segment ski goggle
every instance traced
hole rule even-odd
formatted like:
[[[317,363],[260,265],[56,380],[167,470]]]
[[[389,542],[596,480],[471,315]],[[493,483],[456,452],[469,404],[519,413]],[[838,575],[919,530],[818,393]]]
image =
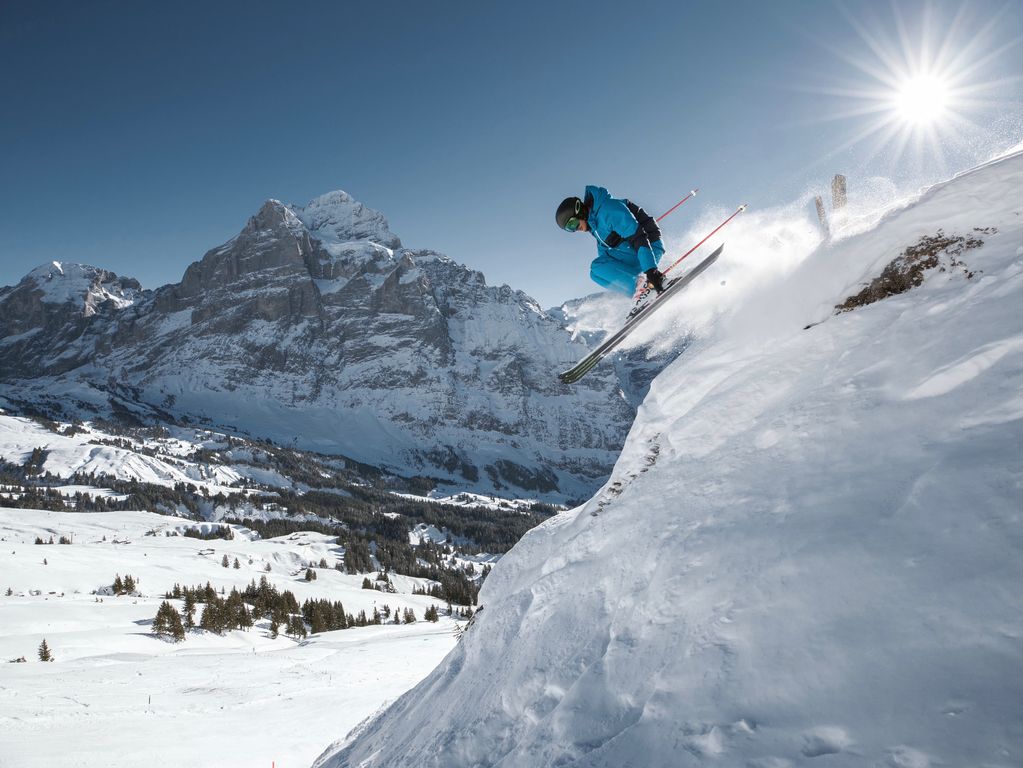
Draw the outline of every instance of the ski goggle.
[[[580,225],[580,220],[578,216],[581,211],[582,205],[578,198],[575,202],[575,215],[569,218],[564,225],[564,229],[569,232],[573,232],[577,231]]]

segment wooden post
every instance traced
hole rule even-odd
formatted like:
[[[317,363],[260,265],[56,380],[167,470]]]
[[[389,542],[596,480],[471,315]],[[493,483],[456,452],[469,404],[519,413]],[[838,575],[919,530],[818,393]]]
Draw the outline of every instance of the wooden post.
[[[823,234],[825,238],[830,238],[830,231],[827,216],[821,195],[817,195],[815,198],[815,203],[818,216]]]
[[[832,195],[833,211],[841,210],[846,205],[847,199],[846,176],[837,173],[832,180]]]

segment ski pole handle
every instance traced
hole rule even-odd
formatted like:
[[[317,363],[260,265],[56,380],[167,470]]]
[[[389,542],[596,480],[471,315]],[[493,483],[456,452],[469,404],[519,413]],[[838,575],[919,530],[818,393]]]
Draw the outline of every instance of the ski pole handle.
[[[688,195],[686,196],[665,213],[655,219],[655,222],[658,223],[673,212],[684,203],[697,194],[698,188],[690,191]]]

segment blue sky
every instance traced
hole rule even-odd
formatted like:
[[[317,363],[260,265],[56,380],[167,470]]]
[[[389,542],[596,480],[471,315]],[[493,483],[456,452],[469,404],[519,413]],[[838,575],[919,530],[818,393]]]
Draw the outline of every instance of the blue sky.
[[[593,240],[557,231],[552,213],[562,198],[597,183],[659,214],[697,185],[702,193],[690,206],[788,203],[839,169],[851,177],[883,174],[907,183],[941,177],[1020,140],[1023,7],[1019,2],[819,2],[815,1],[474,3],[468,2],[93,2],[0,3],[0,285],[14,283],[34,266],[52,259],[90,263],[139,278],[147,288],[178,281],[188,264],[236,233],[267,197],[300,203],[332,189],[343,189],[386,215],[405,246],[433,248],[484,272],[489,282],[524,289],[547,306],[597,289],[587,278]],[[932,126],[941,157],[913,135],[901,152],[896,139],[878,146],[884,131],[850,142],[878,116],[858,109],[892,90],[883,76],[921,54],[957,84],[956,114],[972,122]],[[691,210],[681,209],[666,225],[683,230]]]

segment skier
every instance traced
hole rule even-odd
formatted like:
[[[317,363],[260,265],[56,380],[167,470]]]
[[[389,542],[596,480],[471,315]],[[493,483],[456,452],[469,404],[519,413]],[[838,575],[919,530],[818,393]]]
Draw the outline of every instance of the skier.
[[[628,200],[615,198],[602,186],[586,186],[584,198],[568,197],[557,207],[556,218],[557,225],[568,232],[589,231],[597,241],[598,254],[591,264],[590,276],[598,285],[641,299],[646,295],[648,286],[658,293],[664,291],[664,277],[658,268],[658,261],[664,252],[660,231],[654,219],[641,208]]]

